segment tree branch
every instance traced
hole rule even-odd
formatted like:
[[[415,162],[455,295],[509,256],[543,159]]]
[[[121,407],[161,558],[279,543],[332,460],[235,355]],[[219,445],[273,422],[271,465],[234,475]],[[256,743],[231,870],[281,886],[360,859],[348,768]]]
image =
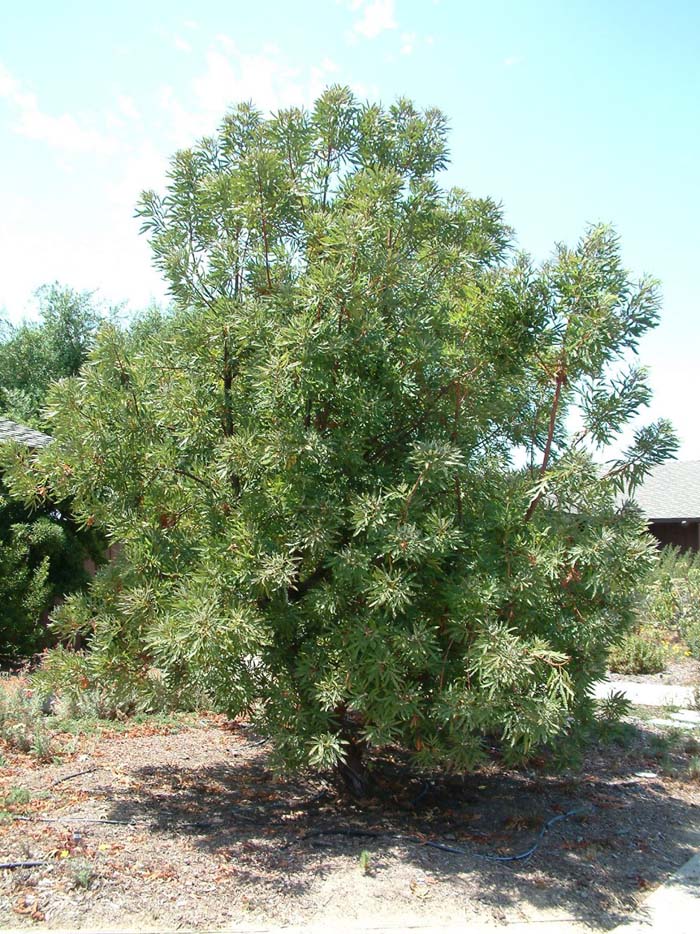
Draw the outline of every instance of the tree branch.
[[[543,459],[539,474],[540,480],[545,475],[551,453],[554,433],[562,389],[566,382],[566,372],[563,363],[557,372],[554,396],[550,415],[547,439],[543,455]],[[524,520],[527,523],[531,518],[535,510],[543,495],[543,490],[541,489],[532,500],[525,515]]]

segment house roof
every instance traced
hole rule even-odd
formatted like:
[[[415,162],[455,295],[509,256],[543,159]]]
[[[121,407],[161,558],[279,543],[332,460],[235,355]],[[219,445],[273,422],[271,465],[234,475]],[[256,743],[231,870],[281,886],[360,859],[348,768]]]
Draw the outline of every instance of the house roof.
[[[0,442],[7,441],[13,441],[18,442],[32,448],[37,448],[45,446],[50,443],[52,439],[49,435],[6,419],[0,418]]]
[[[700,460],[682,462],[674,461],[657,466],[637,490],[634,497],[646,517],[650,520],[665,520],[700,519]]]

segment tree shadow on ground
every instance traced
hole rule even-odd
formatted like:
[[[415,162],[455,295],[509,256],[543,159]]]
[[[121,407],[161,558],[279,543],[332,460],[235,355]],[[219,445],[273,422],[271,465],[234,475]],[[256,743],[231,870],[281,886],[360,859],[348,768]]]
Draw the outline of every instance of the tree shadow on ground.
[[[368,850],[378,876],[399,861],[449,887],[442,894],[485,907],[494,918],[556,910],[605,930],[638,911],[637,900],[692,855],[700,826],[689,786],[639,772],[659,765],[652,752],[655,736],[637,728],[620,746],[591,747],[580,770],[559,775],[531,769],[516,771],[491,766],[464,776],[416,775],[401,752],[390,752],[375,762],[376,794],[363,803],[338,793],[326,776],[313,775],[291,780],[276,779],[266,765],[266,748],[251,746],[232,763],[199,767],[145,766],[135,772],[135,788],[114,791],[110,819],[147,822],[152,832],[165,840],[186,837],[192,846],[232,863],[239,884],[264,883],[286,897],[302,897],[318,878]],[[499,861],[493,857],[511,857],[527,851],[538,839],[540,844],[528,860]],[[562,817],[540,838],[543,826],[554,817]]]

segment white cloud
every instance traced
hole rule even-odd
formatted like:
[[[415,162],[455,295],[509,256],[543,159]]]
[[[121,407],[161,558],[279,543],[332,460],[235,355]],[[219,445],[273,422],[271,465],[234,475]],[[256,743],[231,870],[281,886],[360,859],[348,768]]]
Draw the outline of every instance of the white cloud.
[[[503,60],[503,65],[507,67],[513,67],[518,65],[522,63],[522,58],[515,56],[509,57]]]
[[[0,252],[5,260],[0,288],[0,311],[15,321],[32,310],[31,295],[43,282],[60,281],[78,289],[98,290],[98,297],[112,304],[127,300],[132,308],[146,307],[152,297],[162,301],[165,296],[160,276],[152,267],[150,252],[146,239],[138,236],[138,222],[133,219],[134,201],[109,204],[98,187],[89,185],[90,197],[81,202],[79,196],[84,187],[80,176],[63,179],[74,200],[73,213],[60,212],[61,199],[39,202],[34,196],[3,199],[3,223],[0,227]]]
[[[214,39],[230,52],[234,52],[238,50],[235,42],[232,38],[227,35],[222,33],[218,33]]]
[[[15,134],[43,142],[52,148],[72,153],[85,152],[104,154],[113,151],[117,145],[115,139],[96,129],[83,126],[76,117],[68,113],[56,115],[45,112],[41,109],[36,95],[24,89],[20,81],[12,76],[4,66],[0,65],[0,97],[8,101],[16,113],[16,122],[13,127]]]
[[[20,82],[0,63],[0,97],[8,99],[18,106],[26,107],[31,106],[35,101],[35,96],[26,92],[22,92]]]
[[[188,53],[192,52],[192,48],[189,42],[179,36],[175,36],[173,42],[176,49],[183,52]]]
[[[130,96],[122,94],[117,94],[117,105],[120,112],[123,116],[130,120],[141,120],[141,115],[133,100]]]
[[[193,86],[202,114],[215,113],[220,117],[228,106],[239,101],[251,100],[264,110],[274,110],[298,101],[304,97],[304,89],[297,82],[299,70],[291,67],[276,53],[241,54],[235,58],[211,48],[206,56],[207,67],[205,72],[193,81]]]
[[[395,0],[364,0],[364,2],[350,4],[350,9],[362,13],[353,25],[353,32],[368,39],[374,39],[383,32],[397,28],[398,24],[395,17]]]
[[[127,217],[132,217],[138,198],[143,190],[163,188],[168,166],[168,159],[151,141],[146,141],[133,148],[124,158],[120,159],[119,173],[115,181],[110,183],[106,189],[110,202],[119,211],[123,211]]]
[[[361,82],[350,82],[349,86],[357,98],[369,101],[377,101],[380,97],[380,90],[378,84],[367,85]]]
[[[189,146],[199,137],[211,133],[218,124],[228,108],[242,101],[251,101],[265,113],[291,106],[309,106],[330,82],[337,79],[340,68],[332,59],[325,57],[319,64],[299,67],[292,66],[276,49],[267,46],[257,53],[241,53],[229,37],[220,33],[206,52],[204,69],[192,81],[187,93],[164,84],[158,92],[158,103],[166,120],[169,138],[177,146]]]
[[[403,33],[401,36],[401,54],[406,55],[412,54],[414,50],[417,37],[415,33]]]
[[[73,115],[65,114],[55,116],[41,112],[38,108],[29,108],[21,111],[15,128],[17,133],[28,138],[41,141],[53,148],[71,152],[107,153],[113,151],[115,147],[114,141],[99,131],[82,127]]]
[[[78,113],[48,114],[43,97],[0,66],[0,114],[6,111],[16,132],[52,147],[45,158],[45,191],[35,193],[23,185],[23,200],[3,198],[4,222],[0,227],[0,254],[6,258],[0,289],[0,308],[13,318],[21,316],[31,292],[43,282],[58,279],[79,288],[97,289],[107,301],[127,299],[133,308],[145,305],[151,296],[163,300],[165,290],[158,273],[153,270],[147,239],[138,235],[139,222],[133,218],[137,198],[144,187],[163,191],[169,158],[175,148],[192,145],[197,138],[213,132],[229,106],[248,99],[263,111],[274,111],[291,105],[309,106],[329,83],[343,79],[340,67],[329,57],[319,56],[319,62],[304,63],[266,46],[244,54],[228,36],[213,37],[204,55],[195,46],[188,80],[147,87],[132,97],[122,88],[115,89],[110,108],[92,117]],[[28,217],[42,218],[42,222],[27,224]]]

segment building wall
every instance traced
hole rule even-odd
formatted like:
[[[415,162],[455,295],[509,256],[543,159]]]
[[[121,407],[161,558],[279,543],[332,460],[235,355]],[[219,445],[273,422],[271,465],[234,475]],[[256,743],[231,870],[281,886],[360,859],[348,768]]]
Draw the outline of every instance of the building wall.
[[[678,547],[684,550],[700,550],[700,520],[687,520],[684,524],[680,521],[666,522],[650,522],[649,529],[659,543],[660,547],[671,545]]]

